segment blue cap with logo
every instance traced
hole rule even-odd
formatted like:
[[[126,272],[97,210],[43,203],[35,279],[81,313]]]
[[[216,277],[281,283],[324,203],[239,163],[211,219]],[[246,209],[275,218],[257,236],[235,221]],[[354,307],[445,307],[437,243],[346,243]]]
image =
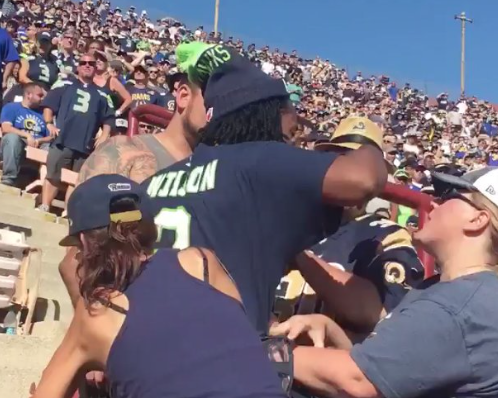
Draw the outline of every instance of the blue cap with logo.
[[[91,178],[81,184],[75,189],[70,198],[67,205],[67,210],[69,222],[69,234],[59,242],[60,246],[75,246],[79,245],[79,233],[86,231],[109,226],[112,222],[116,223],[121,222],[123,223],[139,221],[143,219],[153,219],[151,212],[152,208],[146,190],[139,184],[123,176],[115,174],[109,174],[105,175],[99,175]],[[136,198],[138,205],[138,209],[119,213],[111,213],[110,207],[112,201],[118,198],[130,196]]]

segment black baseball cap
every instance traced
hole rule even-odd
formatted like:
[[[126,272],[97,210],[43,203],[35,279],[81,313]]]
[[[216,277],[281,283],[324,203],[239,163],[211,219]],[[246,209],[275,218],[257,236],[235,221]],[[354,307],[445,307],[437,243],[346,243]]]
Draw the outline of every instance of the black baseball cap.
[[[143,219],[153,219],[151,203],[145,189],[135,182],[123,176],[116,174],[108,174],[106,175],[99,175],[91,178],[81,184],[75,189],[70,198],[67,205],[67,209],[69,224],[69,234],[59,242],[60,246],[75,246],[79,245],[78,233],[108,226],[112,223],[122,222],[122,223],[139,221]],[[139,205],[137,210],[127,211],[119,213],[111,213],[110,209],[111,203],[114,199],[130,196],[136,198]]]

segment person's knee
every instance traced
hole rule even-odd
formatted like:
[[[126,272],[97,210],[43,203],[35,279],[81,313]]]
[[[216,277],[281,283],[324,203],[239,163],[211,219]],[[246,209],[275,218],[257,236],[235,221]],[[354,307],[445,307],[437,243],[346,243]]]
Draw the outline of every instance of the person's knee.
[[[1,139],[2,146],[2,150],[22,150],[25,144],[21,137],[16,134],[10,133],[2,136],[2,141]]]

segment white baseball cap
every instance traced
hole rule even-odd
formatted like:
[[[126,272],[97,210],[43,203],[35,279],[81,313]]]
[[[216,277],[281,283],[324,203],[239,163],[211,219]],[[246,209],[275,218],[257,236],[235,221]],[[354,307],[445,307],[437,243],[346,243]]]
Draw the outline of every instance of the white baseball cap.
[[[474,192],[479,192],[488,199],[496,206],[498,207],[498,167],[486,167],[481,169],[469,172],[461,176],[461,177],[449,174],[440,173],[436,172],[432,173],[433,184],[436,196],[440,196],[452,189]]]

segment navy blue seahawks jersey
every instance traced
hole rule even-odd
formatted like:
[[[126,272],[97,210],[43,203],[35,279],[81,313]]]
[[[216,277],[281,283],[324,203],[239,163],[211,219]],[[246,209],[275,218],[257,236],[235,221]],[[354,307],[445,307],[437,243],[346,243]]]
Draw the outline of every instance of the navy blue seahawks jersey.
[[[138,88],[132,85],[127,85],[126,87],[132,98],[132,103],[129,109],[133,109],[141,105],[145,105],[149,104],[161,106],[161,102],[160,95],[157,91],[151,88]]]
[[[27,76],[30,80],[37,82],[43,85],[47,90],[57,81],[59,70],[57,63],[56,58],[50,55],[47,59],[40,57],[30,57],[28,60],[29,64],[29,68]]]
[[[61,52],[57,52],[56,57],[56,62],[60,72],[65,73],[76,73],[79,59],[79,57],[77,54],[67,55],[69,56],[63,55],[65,54]]]
[[[157,173],[144,182],[153,203],[155,218],[159,231],[159,247],[172,247],[180,249],[190,246],[202,246],[213,250],[218,256],[236,282],[250,318],[261,334],[266,333],[276,288],[289,262],[301,251],[309,247],[337,229],[342,213],[342,208],[333,207],[327,208],[322,204],[322,187],[325,174],[337,155],[302,150],[282,143],[270,142],[249,143],[211,147],[199,145],[191,157]]]
[[[116,41],[119,46],[121,51],[128,53],[128,52],[132,52],[136,51],[136,42],[132,39],[128,37],[123,37],[125,38],[120,38]]]
[[[399,303],[410,288],[415,286],[423,279],[424,271],[408,232],[398,224],[375,215],[366,215],[341,226],[335,234],[320,242],[312,248],[313,252],[332,266],[355,274],[371,281],[376,287],[387,311],[391,311]]]
[[[114,121],[114,110],[111,99],[94,84],[86,84],[77,79],[58,81],[47,94],[42,103],[42,107],[50,108],[56,116],[56,125],[61,130],[54,142],[63,146],[79,152],[88,154],[94,149],[94,139],[99,129],[103,124],[112,125]]]

